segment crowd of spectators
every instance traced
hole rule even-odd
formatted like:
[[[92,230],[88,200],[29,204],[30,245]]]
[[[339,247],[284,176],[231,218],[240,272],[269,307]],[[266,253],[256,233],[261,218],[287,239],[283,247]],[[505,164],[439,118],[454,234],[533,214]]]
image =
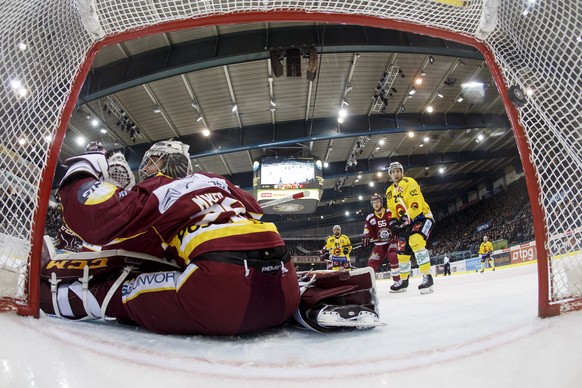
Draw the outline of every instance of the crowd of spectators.
[[[488,236],[490,241],[507,240],[509,245],[513,245],[533,240],[533,224],[529,199],[524,179],[523,178],[495,194],[472,204],[456,213],[437,222],[433,233],[429,241],[433,255],[438,255],[458,251],[469,251],[473,254],[477,252],[484,235]]]

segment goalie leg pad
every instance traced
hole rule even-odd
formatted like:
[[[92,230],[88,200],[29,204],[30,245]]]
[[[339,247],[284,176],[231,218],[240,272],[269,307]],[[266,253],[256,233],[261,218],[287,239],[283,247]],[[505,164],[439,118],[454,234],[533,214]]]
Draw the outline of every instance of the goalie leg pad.
[[[306,328],[319,332],[327,332],[336,331],[348,328],[357,329],[364,329],[384,324],[379,321],[378,304],[375,289],[374,270],[370,267],[351,271],[319,271],[300,274],[300,284],[304,281],[301,290],[301,303],[295,315],[296,321]]]

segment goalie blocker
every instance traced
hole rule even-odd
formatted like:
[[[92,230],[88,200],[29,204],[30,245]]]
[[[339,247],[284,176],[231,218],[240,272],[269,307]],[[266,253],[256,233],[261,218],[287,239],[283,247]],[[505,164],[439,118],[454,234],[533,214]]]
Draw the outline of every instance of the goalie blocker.
[[[305,328],[318,332],[329,332],[348,329],[366,329],[386,325],[379,318],[378,302],[376,296],[374,271],[370,268],[365,268],[349,271],[311,271],[298,273],[301,296],[300,305],[294,316],[295,321]]]

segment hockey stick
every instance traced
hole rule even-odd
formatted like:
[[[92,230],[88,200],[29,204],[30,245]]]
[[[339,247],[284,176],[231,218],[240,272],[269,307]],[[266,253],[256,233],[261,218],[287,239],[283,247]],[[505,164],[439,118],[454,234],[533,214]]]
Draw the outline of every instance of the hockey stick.
[[[317,253],[321,254],[323,250],[308,250],[303,247],[299,245],[298,244],[297,248],[299,251],[305,254],[313,254]],[[361,242],[356,244],[351,244],[343,246],[342,248],[351,246],[353,250],[361,248],[363,246]],[[372,239],[371,239],[369,243],[374,243],[380,240]]]
[[[304,198],[305,197],[309,197],[310,195],[309,191],[304,191],[298,193],[277,199],[261,203],[260,206],[263,208],[265,208],[292,201],[296,199]]]

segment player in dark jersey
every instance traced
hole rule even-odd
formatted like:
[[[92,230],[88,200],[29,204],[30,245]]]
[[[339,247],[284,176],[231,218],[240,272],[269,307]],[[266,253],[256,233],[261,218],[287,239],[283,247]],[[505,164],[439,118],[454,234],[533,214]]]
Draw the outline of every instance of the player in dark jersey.
[[[392,220],[392,214],[384,206],[382,197],[378,194],[373,194],[370,199],[373,210],[367,217],[366,216],[362,241],[362,246],[368,246],[372,240],[375,246],[372,251],[367,265],[372,268],[377,272],[384,259],[388,260],[390,266],[392,278],[395,284],[400,281],[399,266],[397,255],[397,239],[390,229],[390,224]],[[390,292],[402,292],[407,289],[395,290],[390,289]]]

